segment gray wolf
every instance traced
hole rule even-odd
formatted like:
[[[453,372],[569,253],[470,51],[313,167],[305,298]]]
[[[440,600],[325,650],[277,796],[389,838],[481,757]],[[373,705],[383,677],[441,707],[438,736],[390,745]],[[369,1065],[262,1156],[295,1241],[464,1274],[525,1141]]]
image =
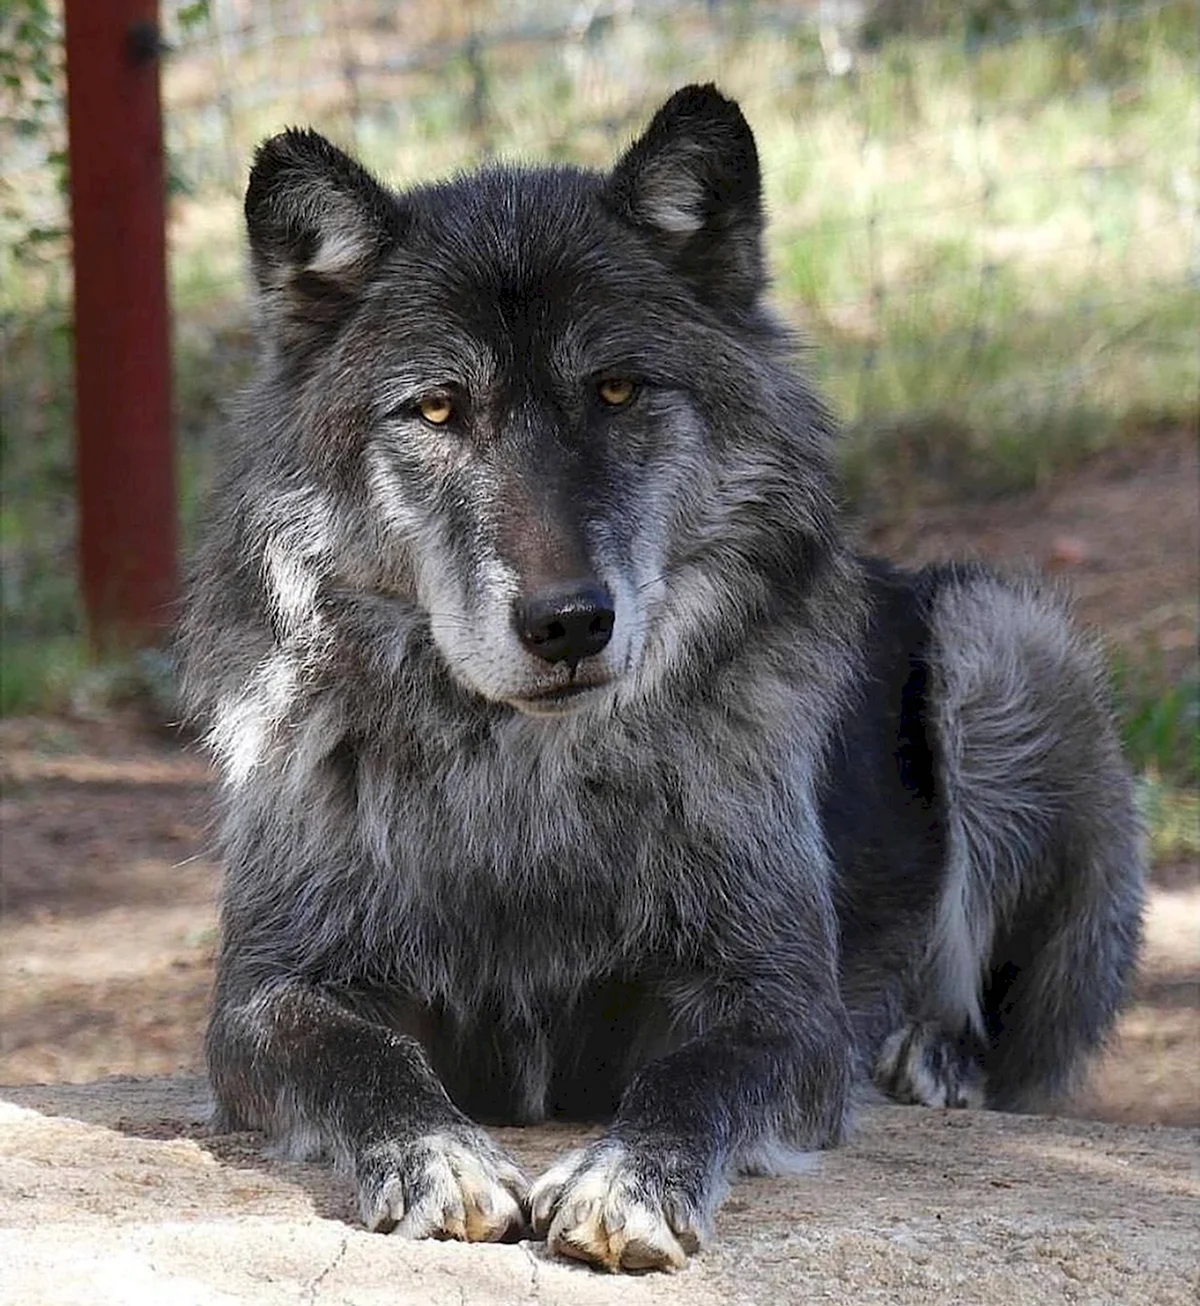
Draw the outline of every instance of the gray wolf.
[[[557,1252],[612,1268],[677,1267],[702,1244],[732,1172],[777,1172],[842,1139],[858,1085],[913,1103],[1031,1109],[1068,1091],[1125,997],[1138,950],[1142,873],[1131,783],[1120,759],[1096,652],[1039,584],[956,565],[909,573],[855,555],[840,524],[831,460],[834,424],[792,364],[793,345],[766,305],[757,147],[740,110],[710,85],[677,92],[610,172],[501,166],[396,194],[313,131],[288,130],[258,149],[245,204],[263,342],[258,375],[240,401],[183,625],[185,688],[222,773],[223,927],[206,1057],[224,1124],[266,1130],[294,1154],[325,1153],[346,1170],[370,1229],[473,1240],[542,1235]],[[477,1122],[603,1119],[606,1131],[531,1183]]]

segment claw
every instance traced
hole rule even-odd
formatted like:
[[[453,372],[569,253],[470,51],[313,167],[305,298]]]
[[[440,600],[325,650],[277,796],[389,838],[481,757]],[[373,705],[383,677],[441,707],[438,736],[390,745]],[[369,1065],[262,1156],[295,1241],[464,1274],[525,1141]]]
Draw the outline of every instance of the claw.
[[[550,1248],[558,1254],[609,1270],[675,1270],[685,1265],[689,1254],[700,1247],[700,1237],[690,1216],[693,1206],[682,1194],[668,1190],[657,1195],[642,1166],[635,1173],[624,1147],[611,1141],[565,1158],[539,1179],[532,1190],[530,1204],[535,1230],[545,1233]]]
[[[495,1241],[523,1224],[521,1205],[525,1184],[518,1170],[496,1155],[495,1147],[481,1134],[479,1142],[447,1135],[431,1135],[410,1144],[393,1146],[367,1159],[368,1175],[383,1172],[382,1180],[363,1179],[363,1221],[371,1231],[417,1239],[426,1237],[464,1241]]]

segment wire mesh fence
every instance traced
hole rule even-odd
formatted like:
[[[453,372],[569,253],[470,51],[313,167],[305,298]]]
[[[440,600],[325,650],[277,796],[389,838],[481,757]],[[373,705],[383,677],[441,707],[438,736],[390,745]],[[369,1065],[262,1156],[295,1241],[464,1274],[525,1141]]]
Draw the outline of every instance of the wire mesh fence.
[[[1080,3],[1076,0],[777,0],[530,0],[436,4],[426,0],[165,0],[164,108],[172,182],[171,229],[177,399],[187,521],[203,481],[208,432],[248,366],[250,348],[239,203],[254,143],[287,124],[313,124],[400,186],[499,156],[605,165],[673,88],[686,81],[714,80],[740,101],[757,134],[767,188],[776,303],[807,344],[807,364],[848,426],[844,460],[851,489],[869,495],[878,467],[919,473],[971,494],[1026,484],[1135,423],[1195,416],[1200,379],[1196,332],[1200,303],[1200,103],[1194,79],[1200,28],[1195,2]],[[69,383],[65,331],[69,286],[62,230],[61,114],[53,80],[32,75],[11,24],[5,54],[3,268],[5,509],[0,540],[5,566],[4,610],[70,624],[70,596],[57,579],[70,552]],[[51,5],[22,0],[53,28]]]

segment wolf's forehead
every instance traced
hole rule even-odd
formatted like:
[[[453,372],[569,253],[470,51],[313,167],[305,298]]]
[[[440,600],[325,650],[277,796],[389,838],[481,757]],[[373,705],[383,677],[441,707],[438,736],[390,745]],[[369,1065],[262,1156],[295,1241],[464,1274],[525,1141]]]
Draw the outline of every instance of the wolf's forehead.
[[[597,354],[610,355],[633,328],[645,282],[633,265],[639,261],[604,215],[595,199],[596,185],[588,176],[509,172],[462,180],[416,196],[418,221],[396,259],[375,303],[385,326],[436,351],[446,346],[470,344],[501,366],[517,357],[529,363],[539,358],[556,370],[573,370]]]
[[[614,231],[603,217],[598,199],[600,178],[581,170],[496,168],[432,188],[416,196],[419,255],[429,260],[430,273],[441,278],[450,293],[488,293],[503,303],[544,305],[619,274],[622,260],[614,245]]]
[[[419,190],[412,196],[417,212],[450,240],[470,235],[484,242],[490,251],[501,256],[516,254],[517,250],[568,248],[596,211],[602,181],[598,175],[578,168],[493,167]]]

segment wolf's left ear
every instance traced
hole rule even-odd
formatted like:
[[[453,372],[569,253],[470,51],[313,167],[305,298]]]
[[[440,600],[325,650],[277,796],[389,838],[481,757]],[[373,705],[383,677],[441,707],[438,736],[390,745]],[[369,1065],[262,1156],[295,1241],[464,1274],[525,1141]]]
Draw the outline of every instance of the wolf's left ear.
[[[254,272],[269,322],[288,342],[317,339],[343,319],[373,270],[401,238],[405,221],[401,202],[360,165],[313,130],[290,129],[266,141],[256,152],[245,199],[245,212]]]
[[[700,297],[719,307],[750,308],[763,288],[761,177],[754,137],[737,104],[709,85],[691,85],[676,92],[657,113],[645,132],[618,162],[607,183],[608,202],[625,219],[643,231],[670,265],[687,277]]]

